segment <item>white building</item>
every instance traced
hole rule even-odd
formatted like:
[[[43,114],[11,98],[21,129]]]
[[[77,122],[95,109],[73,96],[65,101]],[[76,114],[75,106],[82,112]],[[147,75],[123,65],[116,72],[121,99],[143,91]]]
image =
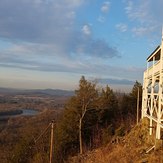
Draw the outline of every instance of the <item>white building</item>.
[[[163,130],[163,37],[162,40],[161,45],[159,45],[147,59],[147,68],[145,72],[144,73],[143,92],[142,101],[142,118],[146,117],[149,119],[150,123],[149,129],[150,135],[154,134],[156,135],[156,139],[160,139],[161,137],[161,133]]]

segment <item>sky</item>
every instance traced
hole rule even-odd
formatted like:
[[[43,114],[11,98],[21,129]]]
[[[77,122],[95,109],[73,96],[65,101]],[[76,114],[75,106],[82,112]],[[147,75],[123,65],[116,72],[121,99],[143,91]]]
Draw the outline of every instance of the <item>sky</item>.
[[[108,84],[112,88],[116,90],[130,90],[136,80],[142,83],[143,79],[143,72],[146,68],[146,59],[161,42],[163,19],[163,0],[111,0],[107,1],[99,0],[0,0],[0,87],[21,88],[36,89],[47,88],[73,90],[77,88],[81,76],[83,75],[89,80],[96,80],[99,84],[104,85]]]

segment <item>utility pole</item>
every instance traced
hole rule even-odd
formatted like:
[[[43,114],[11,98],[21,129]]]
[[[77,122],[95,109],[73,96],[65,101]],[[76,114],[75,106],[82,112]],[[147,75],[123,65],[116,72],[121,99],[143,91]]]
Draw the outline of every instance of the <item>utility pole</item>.
[[[41,133],[35,141],[36,144],[37,142],[40,138],[42,138],[43,135],[47,133],[48,130],[51,126],[51,131],[50,144],[50,154],[49,163],[52,163],[53,156],[53,152],[54,138],[54,120],[52,120],[50,124],[49,122],[49,124],[45,130]]]
[[[53,145],[54,137],[53,139],[54,135],[54,121],[52,121],[51,124],[51,135],[50,148],[50,163],[52,163],[53,153]]]
[[[137,97],[137,124],[138,126],[139,118],[139,87],[136,88],[138,88]]]

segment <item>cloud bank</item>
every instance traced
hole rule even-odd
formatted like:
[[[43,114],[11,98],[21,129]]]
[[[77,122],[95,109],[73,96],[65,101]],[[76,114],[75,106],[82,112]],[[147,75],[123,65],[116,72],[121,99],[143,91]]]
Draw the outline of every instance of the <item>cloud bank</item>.
[[[110,85],[108,84],[122,85],[133,85],[134,83],[134,81],[123,79],[114,79],[108,78],[106,79],[98,79],[98,81],[102,84],[107,84]]]
[[[15,67],[31,69],[36,69],[42,71],[59,71],[64,70],[65,67],[70,67],[75,68],[86,64],[91,61],[100,59],[101,60],[110,59],[115,57],[119,57],[119,53],[117,49],[108,44],[105,40],[101,39],[94,38],[91,29],[91,25],[85,23],[81,28],[76,28],[76,13],[79,8],[86,3],[84,0],[26,0],[10,0],[8,1],[4,0],[0,0],[0,39],[4,42],[11,42],[10,46],[3,49],[0,53],[0,65],[6,67]],[[100,10],[105,13],[109,11],[109,3],[105,2]]]

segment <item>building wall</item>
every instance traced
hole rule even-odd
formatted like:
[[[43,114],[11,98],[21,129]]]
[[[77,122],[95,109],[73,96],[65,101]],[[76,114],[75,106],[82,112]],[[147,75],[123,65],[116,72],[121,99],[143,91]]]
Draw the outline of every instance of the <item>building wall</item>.
[[[146,117],[150,120],[149,132],[151,136],[154,133],[156,133],[156,139],[160,139],[161,137],[161,128],[163,128],[163,46],[161,43],[161,46],[154,51],[147,60],[147,69],[144,73],[143,91],[142,102],[142,118]],[[152,131],[155,130],[155,132]]]

